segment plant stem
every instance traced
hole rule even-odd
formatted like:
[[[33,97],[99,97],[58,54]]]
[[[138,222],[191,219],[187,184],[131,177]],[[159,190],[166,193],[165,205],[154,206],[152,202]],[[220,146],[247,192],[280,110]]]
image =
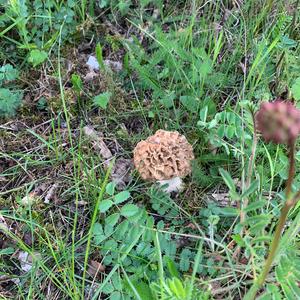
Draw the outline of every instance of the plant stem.
[[[253,123],[253,142],[252,144],[251,153],[247,170],[247,176],[244,190],[248,189],[251,183],[252,176],[255,159],[256,150],[258,141],[257,136],[256,123],[255,116],[253,111],[251,111]],[[246,218],[246,214],[245,209],[247,208],[249,201],[250,200],[246,197],[247,198],[241,199],[242,203],[242,206],[240,212],[240,222],[243,226],[242,230],[241,231],[241,237],[243,237],[246,230],[245,226],[242,224],[245,222]],[[234,258],[239,257],[241,249],[241,248],[242,247],[238,246],[235,251],[233,255]]]
[[[295,11],[294,9],[293,17],[290,28],[291,35],[294,35],[292,34],[296,27],[297,17],[298,8],[299,4],[299,0],[297,0],[297,1],[295,5]]]
[[[295,172],[295,142],[291,142],[289,146],[290,150],[289,155],[289,171],[288,178],[286,186],[286,199],[287,201],[290,200],[291,193],[292,189],[292,184]]]
[[[246,191],[249,187],[251,183],[251,181],[253,170],[255,156],[257,144],[257,134],[255,117],[253,113],[252,114],[253,123],[254,131],[253,136],[253,140],[250,158],[249,159],[249,163],[247,173],[247,179],[245,185],[245,189]],[[246,197],[243,202],[243,205],[240,214],[240,222],[243,223],[244,223],[246,218],[246,214],[244,210],[247,208],[249,201],[248,197],[247,199]],[[244,229],[242,233],[241,235],[243,235]]]
[[[291,205],[287,203],[286,203],[282,209],[280,218],[276,228],[273,240],[271,244],[269,253],[267,258],[265,264],[263,271],[257,280],[250,289],[245,296],[243,300],[254,300],[256,296],[257,291],[262,287],[271,268],[272,264],[277,252],[277,249],[280,243],[280,239],[282,231],[284,227]]]
[[[289,173],[287,182],[286,187],[286,201],[284,205],[281,210],[281,214],[275,232],[270,248],[268,256],[265,262],[265,265],[261,274],[253,285],[247,293],[244,298],[244,300],[250,300],[255,299],[256,294],[258,290],[262,287],[271,268],[272,267],[272,263],[276,255],[278,247],[280,243],[280,238],[290,209],[296,202],[295,197],[291,197],[292,185],[293,180],[295,172],[295,143],[291,142],[289,146],[290,150],[289,155]]]
[[[282,231],[284,227],[287,217],[288,213],[290,209],[290,205],[286,204],[285,204],[281,211],[281,213],[279,221],[276,227],[275,233],[270,248],[269,252],[263,271],[258,280],[258,283],[260,287],[262,286],[271,268],[272,263],[275,257],[276,252],[278,247]]]

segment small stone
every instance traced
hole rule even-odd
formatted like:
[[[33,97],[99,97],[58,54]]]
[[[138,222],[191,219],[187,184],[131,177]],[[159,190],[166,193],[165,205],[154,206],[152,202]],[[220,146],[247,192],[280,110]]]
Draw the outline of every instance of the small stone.
[[[87,63],[86,63],[91,70],[99,70],[99,64],[96,58],[97,57],[95,57],[91,55],[92,56],[89,56]]]

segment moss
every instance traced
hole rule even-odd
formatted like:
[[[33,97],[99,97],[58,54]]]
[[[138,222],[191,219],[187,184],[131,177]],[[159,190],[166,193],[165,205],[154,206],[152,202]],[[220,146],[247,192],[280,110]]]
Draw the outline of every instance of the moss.
[[[73,90],[72,89],[68,89],[64,91],[64,98],[66,105],[68,111],[73,115],[77,113],[77,101],[76,96]],[[48,106],[52,112],[57,113],[58,113],[64,110],[63,102],[60,94],[56,96],[48,98],[47,101]]]
[[[0,205],[1,209],[3,209],[10,208],[12,204],[11,200],[8,198],[0,197]]]
[[[32,107],[25,104],[26,105],[22,105],[18,112],[18,118],[20,119],[24,118],[25,119],[31,119],[27,121],[29,121],[33,123],[36,123],[41,121],[41,116],[40,114],[36,114],[35,111],[36,109]]]

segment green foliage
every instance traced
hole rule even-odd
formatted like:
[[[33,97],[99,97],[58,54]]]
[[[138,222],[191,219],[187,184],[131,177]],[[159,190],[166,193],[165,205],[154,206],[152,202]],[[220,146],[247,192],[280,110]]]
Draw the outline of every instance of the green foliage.
[[[102,93],[94,97],[93,101],[94,105],[101,107],[102,109],[106,109],[110,99],[112,95],[112,93],[110,92],[106,92]]]
[[[291,91],[295,100],[300,100],[300,77],[298,78],[297,78],[295,82],[292,86]]]
[[[119,0],[121,1],[113,0],[98,0],[99,4],[98,4],[100,8],[107,8],[111,7],[112,9],[117,11],[122,16],[123,16],[127,15],[130,11],[130,7],[132,6],[133,2],[134,1],[128,0]],[[136,4],[143,6],[143,5],[145,1],[138,1]],[[155,0],[157,1],[151,1],[155,6],[155,4],[160,1]],[[147,3],[144,4],[147,5]]]
[[[212,146],[217,148],[221,147],[225,150],[228,155],[232,153],[235,157],[239,157],[240,154],[238,150],[241,136],[250,144],[252,137],[246,127],[243,131],[243,124],[241,117],[236,113],[232,111],[225,111],[219,112],[214,115],[208,115],[209,107],[205,106],[199,113],[200,119],[197,124],[202,130],[206,130],[208,133],[206,138]],[[231,147],[232,144],[235,147]]]
[[[28,61],[35,67],[39,65],[45,61],[47,59],[48,55],[45,51],[40,50],[36,49],[32,50],[31,50],[29,54]]]
[[[16,79],[17,79],[18,75],[18,71],[11,65],[9,64],[5,64],[7,65],[3,65],[0,69],[0,85],[7,81],[7,82],[12,81]]]
[[[113,202],[110,200],[109,199],[101,201],[100,206],[99,204],[99,208],[100,212],[104,213],[105,212],[111,207],[113,206]]]
[[[193,182],[198,183],[196,184],[202,187],[207,187],[212,186],[212,185],[217,183],[216,175],[215,177],[210,174],[207,174],[205,168],[206,167],[199,162],[195,160],[195,161],[192,162],[192,172]],[[212,155],[211,160],[211,161],[215,163],[216,161],[216,159],[214,155]],[[209,168],[208,172],[213,172],[213,168]]]
[[[38,0],[31,1],[25,0],[12,0],[0,5],[4,12],[2,16],[2,25],[8,27],[12,25],[13,29],[7,33],[8,38],[16,43],[20,49],[25,49],[31,52],[30,53],[28,60],[35,66],[41,63],[46,59],[48,55],[44,50],[48,50],[55,45],[56,40],[62,26],[62,35],[61,37],[63,41],[70,37],[77,29],[78,22],[76,1],[71,0],[65,1],[58,1],[50,0],[46,1]],[[17,54],[13,52],[11,53],[5,53],[9,56]],[[19,37],[20,38],[16,38],[16,32]]]
[[[96,53],[96,58],[99,65],[102,70],[105,70],[105,67],[103,59],[102,46],[101,47],[100,43],[97,43],[95,51]]]
[[[10,247],[6,247],[8,248],[1,249],[0,252],[0,256],[3,255],[8,255],[14,253],[14,248]]]
[[[20,106],[23,94],[19,91],[13,91],[12,88],[9,88],[10,82],[18,78],[18,71],[11,66],[10,64],[5,64],[7,65],[3,65],[0,69],[0,117],[6,117],[13,116],[18,108]]]
[[[220,173],[224,181],[228,187],[230,191],[234,191],[234,192],[236,191],[235,184],[229,173],[225,170],[224,169],[220,169]]]
[[[296,248],[292,248],[287,250],[285,254],[281,257],[280,261],[275,271],[276,277],[281,287],[283,294],[286,299],[296,299],[300,297],[300,289],[296,282],[299,282],[300,276],[299,268],[298,268],[300,261],[300,254],[297,245]]]
[[[170,217],[174,217],[176,216],[178,212],[176,208],[176,206],[174,202],[170,197],[170,195],[162,191],[159,187],[154,186],[153,185],[148,192],[148,194],[150,198],[150,202],[153,210],[157,212],[162,215],[164,215]]]
[[[99,212],[107,214],[102,222],[97,222],[93,229],[94,244],[100,246],[100,253],[103,258],[103,264],[107,266],[117,264],[121,254],[132,242],[141,228],[148,228],[130,252],[130,254],[123,262],[123,267],[126,268],[126,272],[130,274],[126,281],[122,281],[122,290],[126,289],[130,295],[138,293],[141,299],[161,299],[156,288],[157,282],[157,259],[156,250],[153,245],[154,233],[154,221],[153,217],[146,213],[145,210],[132,203],[123,203],[129,201],[132,195],[129,191],[115,192],[115,183],[109,183],[106,187],[106,193],[107,197],[100,203]],[[190,286],[188,279],[181,283],[180,274],[178,270],[181,272],[186,272],[192,267],[192,263],[196,256],[196,252],[192,249],[180,248],[177,244],[178,237],[172,238],[171,234],[163,233],[158,233],[158,239],[163,259],[163,267],[167,269],[171,277],[166,280],[164,293],[174,299],[178,299],[184,294],[186,299],[208,299],[202,297],[209,294],[206,287],[202,292]],[[169,196],[157,188],[153,188],[150,192],[152,205],[159,211],[159,213],[166,216],[178,215],[178,211],[175,205],[166,204],[172,201]],[[162,220],[155,225],[158,230],[164,230],[166,225]],[[105,293],[110,295],[116,292],[113,288],[107,289]],[[194,298],[188,298],[188,292],[191,288],[193,290],[192,294]],[[174,220],[174,226],[182,223]],[[144,298],[149,297],[150,293],[152,298]],[[197,272],[201,269],[196,268]],[[119,209],[114,209],[118,206]],[[149,280],[153,282],[148,283]]]
[[[121,215],[125,217],[131,217],[136,215],[139,211],[138,207],[134,204],[128,204],[124,205],[121,209]]]
[[[80,91],[81,92],[83,88],[83,84],[81,79],[79,75],[77,74],[72,74],[71,81],[74,89],[77,95],[80,95]]]
[[[12,92],[8,89],[4,88],[0,88],[0,116],[13,116],[16,112],[17,108],[20,106],[22,97],[22,93],[20,92]]]
[[[181,33],[171,30],[167,33],[163,32],[160,28],[156,27],[154,36],[150,39],[151,44],[150,48],[151,52],[146,52],[136,39],[131,43],[126,44],[129,50],[129,65],[138,75],[139,80],[136,85],[145,90],[149,90],[152,92],[154,104],[159,104],[166,108],[179,107],[191,113],[196,113],[202,108],[203,104],[202,98],[207,90],[213,93],[226,85],[227,81],[224,75],[220,70],[214,69],[214,62],[211,56],[203,46],[201,39],[195,39],[192,45],[187,44],[189,31],[186,27]]]
[[[273,282],[268,283],[266,287],[266,291],[257,299],[262,300],[266,300],[271,298],[280,300],[285,299],[290,299],[288,300],[297,299],[300,297],[300,289],[296,282],[299,282],[300,274],[298,269],[298,265],[300,261],[299,251],[293,247],[287,250],[285,254],[283,254],[278,265],[275,269],[275,276]]]
[[[190,283],[189,278],[183,281],[176,277],[174,277],[159,283],[152,283],[151,288],[155,296],[156,297],[152,299],[159,299],[182,300],[193,300],[191,299],[200,300],[206,300],[210,299],[210,291],[202,290],[201,288],[193,287],[192,294],[189,298]]]
[[[123,202],[128,200],[129,199],[131,195],[130,195],[129,191],[123,191],[119,193],[114,196],[114,203],[117,204],[123,203]]]

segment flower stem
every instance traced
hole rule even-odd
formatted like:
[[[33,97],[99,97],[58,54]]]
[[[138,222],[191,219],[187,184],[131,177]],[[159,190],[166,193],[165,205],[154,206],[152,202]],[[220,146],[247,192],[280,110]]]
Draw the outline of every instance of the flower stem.
[[[294,141],[290,143],[289,148],[289,170],[288,179],[286,185],[286,198],[287,202],[290,198],[292,189],[292,184],[295,172],[295,143]]]
[[[253,124],[254,129],[253,136],[253,141],[251,150],[251,154],[249,160],[248,168],[247,173],[247,177],[245,186],[245,190],[247,190],[249,187],[251,183],[252,176],[255,159],[256,150],[257,144],[257,137],[256,122],[254,114],[252,114]],[[244,223],[246,219],[246,214],[245,210],[247,207],[250,199],[246,198],[244,200],[243,198],[242,208],[240,214],[240,223]],[[243,236],[245,229],[244,227],[243,230],[241,234],[241,236]]]
[[[275,232],[270,248],[268,256],[265,262],[265,265],[262,272],[256,281],[247,293],[244,298],[244,300],[251,300],[255,299],[256,294],[258,290],[262,287],[271,268],[272,264],[277,252],[278,247],[280,243],[280,239],[290,208],[293,207],[296,201],[291,201],[295,199],[291,196],[292,188],[292,184],[295,172],[295,144],[293,141],[289,146],[290,150],[289,155],[289,173],[287,182],[286,187],[286,201],[284,205],[281,210],[281,214]]]
[[[275,233],[270,248],[269,252],[263,271],[258,280],[258,285],[262,286],[271,268],[272,263],[275,257],[279,243],[282,231],[284,227],[290,207],[289,205],[285,204],[281,211],[281,215],[278,223],[276,227]]]

